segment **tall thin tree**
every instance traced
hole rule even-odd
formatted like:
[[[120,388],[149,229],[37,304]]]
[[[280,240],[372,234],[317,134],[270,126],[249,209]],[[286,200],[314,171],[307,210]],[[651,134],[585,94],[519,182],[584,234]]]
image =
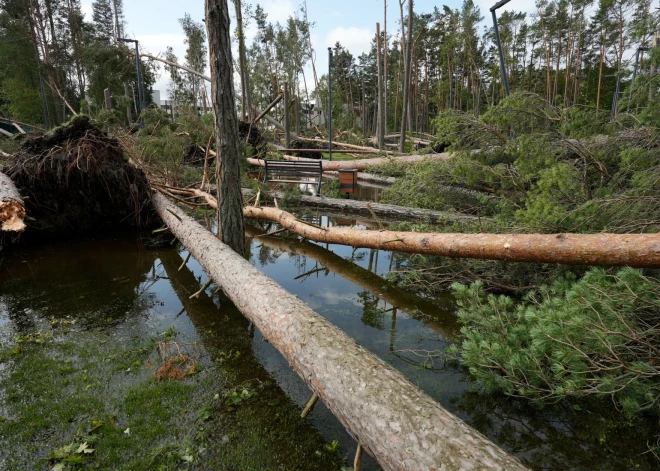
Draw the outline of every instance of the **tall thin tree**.
[[[230,23],[227,0],[205,0],[206,12],[206,25],[209,43],[212,97],[215,119],[217,156],[216,161],[217,197],[219,203],[218,210],[218,237],[233,250],[242,255],[245,251],[244,223],[240,171],[240,146],[238,132],[238,120],[235,105],[235,96],[233,80],[233,65],[231,47]]]
[[[412,31],[414,10],[413,0],[408,0],[408,17],[407,38],[405,42],[405,53],[404,74],[402,115],[401,132],[399,146],[399,152],[403,153],[405,151],[406,133],[406,127],[408,123],[408,118],[410,95],[411,72],[412,52]]]

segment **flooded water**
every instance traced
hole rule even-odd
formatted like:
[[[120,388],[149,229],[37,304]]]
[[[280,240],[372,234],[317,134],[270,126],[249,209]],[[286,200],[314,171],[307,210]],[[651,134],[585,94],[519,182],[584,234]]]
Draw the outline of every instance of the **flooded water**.
[[[338,441],[339,456],[351,466],[356,444],[330,412],[319,402],[306,422],[282,421],[265,412],[275,403],[296,415],[312,393],[284,359],[213,285],[197,299],[188,298],[208,279],[194,259],[178,271],[188,252],[176,247],[149,249],[134,235],[51,244],[5,255],[0,270],[0,342],[10,342],[15,335],[27,333],[45,319],[76,318],[83,332],[101,329],[104,334],[118,339],[157,335],[170,327],[203,345],[205,351],[239,352],[240,359],[230,372],[234,382],[259,380],[277,385],[252,403],[251,427],[261,430],[277,430],[282,436],[267,443],[271,461],[258,469],[333,469],[320,462],[314,464],[288,455],[286,442],[304,437],[317,443]],[[588,470],[653,469],[643,442],[631,429],[629,437],[614,436],[599,414],[561,408],[538,409],[527,403],[481,392],[463,369],[422,353],[443,350],[459,331],[450,295],[436,299],[425,299],[391,285],[383,277],[404,262],[391,252],[318,244],[280,236],[261,236],[277,227],[251,224],[247,230],[250,240],[247,256],[252,264],[286,288],[373,353],[384,359],[444,406],[535,469],[552,470],[581,469]],[[373,226],[372,221],[310,215],[317,225]],[[363,470],[381,469],[371,457],[364,456]],[[224,432],[211,436],[220,443],[227,439]],[[207,361],[210,365],[219,360],[211,353]]]

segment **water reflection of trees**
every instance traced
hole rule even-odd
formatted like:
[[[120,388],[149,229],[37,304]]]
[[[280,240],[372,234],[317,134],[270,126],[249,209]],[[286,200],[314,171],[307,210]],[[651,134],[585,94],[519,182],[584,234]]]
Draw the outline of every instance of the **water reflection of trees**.
[[[539,409],[528,402],[498,395],[479,392],[466,392],[452,400],[452,404],[464,420],[504,448],[515,454],[527,465],[535,470],[592,470],[611,471],[628,469],[655,470],[658,464],[648,451],[647,439],[654,434],[650,430],[653,424],[641,422],[615,425],[610,404],[605,401],[595,405],[575,408],[567,406],[555,406]]]
[[[7,314],[19,331],[33,329],[38,318],[73,318],[84,325],[117,322],[138,314],[154,303],[154,295],[148,288],[159,279],[154,269],[156,253],[143,248],[132,235],[99,240],[85,239],[55,243],[5,255],[0,266],[0,297],[6,307]]]
[[[248,225],[245,231],[254,238],[254,242],[260,249],[266,246],[271,249],[270,253],[276,258],[285,253],[292,259],[299,272],[297,279],[303,280],[310,276],[334,273],[362,288],[357,294],[363,307],[366,324],[379,329],[384,329],[379,312],[387,313],[388,309],[378,311],[376,300],[379,299],[419,320],[444,336],[451,337],[458,329],[450,299],[435,299],[423,298],[395,286],[376,274],[379,252],[374,250],[369,253],[369,268],[366,269],[353,262],[358,258],[354,251],[352,258],[346,259],[319,245],[293,238],[263,236],[264,230]],[[308,259],[316,263],[312,266],[308,266]],[[363,252],[359,255],[365,257],[367,253]],[[394,259],[390,257],[390,264]],[[369,296],[362,293],[367,292]]]
[[[299,420],[300,410],[276,383],[275,379],[264,367],[255,355],[253,348],[254,327],[224,294],[217,292],[211,296],[203,291],[198,298],[189,299],[191,295],[199,289],[201,282],[186,265],[179,271],[182,259],[174,249],[159,252],[160,259],[173,289],[200,337],[206,350],[215,358],[215,370],[222,376],[226,389],[240,384],[257,383],[261,385],[258,396],[245,407],[240,407],[230,413],[218,411],[216,419],[221,423],[213,423],[212,442],[224,443],[226,436],[240,437],[257,435],[258,447],[269,450],[270,456],[263,454],[269,459],[258,469],[289,469],[322,470],[339,468],[337,456],[330,456],[324,461],[313,455],[315,451],[324,449],[325,441],[318,431],[307,421]],[[222,452],[222,446],[209,447],[209,455],[214,457]],[[221,358],[236,358],[232,361],[222,361]],[[289,370],[287,374],[288,381],[292,381]],[[253,430],[245,430],[249,423]],[[292,441],[297,445],[291,449]]]

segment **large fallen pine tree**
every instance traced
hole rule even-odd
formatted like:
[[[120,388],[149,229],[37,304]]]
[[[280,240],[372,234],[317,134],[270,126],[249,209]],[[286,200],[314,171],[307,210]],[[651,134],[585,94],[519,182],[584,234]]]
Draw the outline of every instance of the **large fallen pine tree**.
[[[290,213],[277,208],[248,206],[244,208],[244,218],[263,219],[279,223],[282,227],[307,239],[319,242],[346,245],[358,248],[380,249],[398,252],[440,256],[518,262],[553,263],[571,265],[604,266],[628,266],[638,268],[660,268],[660,234],[501,234],[427,233],[382,230],[378,231],[336,227],[323,228],[306,223]],[[217,203],[213,196],[200,190],[192,190],[195,196],[202,198],[212,207],[217,208]]]
[[[265,337],[286,359],[292,367],[319,397],[364,449],[374,456],[385,470],[448,470],[481,469],[513,471],[527,469],[518,461],[445,409],[390,366],[360,346],[348,336],[233,251],[158,192],[153,199],[154,206],[166,225],[248,319],[252,321]]]

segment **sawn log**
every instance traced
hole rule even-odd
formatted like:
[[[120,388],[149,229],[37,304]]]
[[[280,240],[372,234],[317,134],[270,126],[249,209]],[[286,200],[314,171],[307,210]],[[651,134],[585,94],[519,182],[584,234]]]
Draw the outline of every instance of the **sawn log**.
[[[24,222],[25,214],[25,208],[20,195],[16,187],[10,178],[5,174],[0,172],[0,221],[2,224],[1,231],[14,231],[19,232],[24,230],[26,226]]]

